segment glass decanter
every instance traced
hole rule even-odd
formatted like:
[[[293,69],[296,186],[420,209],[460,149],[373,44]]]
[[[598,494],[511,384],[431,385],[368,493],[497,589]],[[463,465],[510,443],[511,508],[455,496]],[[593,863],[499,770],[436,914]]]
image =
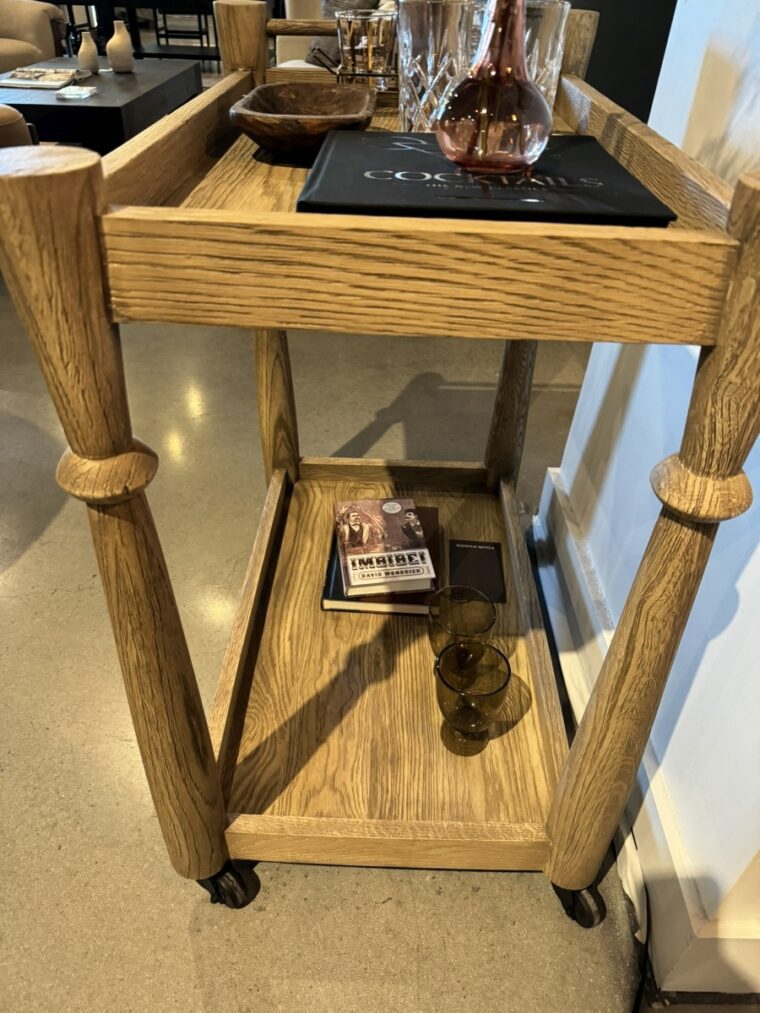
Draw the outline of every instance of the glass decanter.
[[[525,43],[525,0],[490,0],[475,61],[467,76],[451,92],[436,121],[436,133],[439,145],[445,156],[468,172],[513,173],[524,171],[538,159],[547,144],[552,128],[552,113],[545,99],[531,78],[526,64]]]

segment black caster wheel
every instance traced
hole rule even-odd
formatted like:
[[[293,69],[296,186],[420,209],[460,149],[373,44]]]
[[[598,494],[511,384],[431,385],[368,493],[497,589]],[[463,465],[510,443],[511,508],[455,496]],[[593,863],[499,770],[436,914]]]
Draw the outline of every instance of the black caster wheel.
[[[255,898],[260,889],[260,882],[254,871],[254,863],[250,862],[228,860],[220,870],[210,877],[196,881],[210,894],[210,902],[223,904],[230,908],[237,909],[243,908]]]
[[[552,884],[554,890],[561,902],[566,914],[582,928],[591,928],[600,924],[606,916],[606,907],[596,885],[580,890],[569,890]]]

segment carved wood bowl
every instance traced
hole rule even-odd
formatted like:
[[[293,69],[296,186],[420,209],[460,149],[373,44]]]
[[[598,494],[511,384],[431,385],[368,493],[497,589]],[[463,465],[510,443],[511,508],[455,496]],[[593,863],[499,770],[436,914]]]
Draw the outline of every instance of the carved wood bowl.
[[[346,84],[279,83],[261,85],[237,102],[230,110],[230,117],[234,125],[263,148],[273,152],[285,152],[318,148],[329,130],[336,129],[364,130],[368,127],[375,109],[376,93],[362,85]]]

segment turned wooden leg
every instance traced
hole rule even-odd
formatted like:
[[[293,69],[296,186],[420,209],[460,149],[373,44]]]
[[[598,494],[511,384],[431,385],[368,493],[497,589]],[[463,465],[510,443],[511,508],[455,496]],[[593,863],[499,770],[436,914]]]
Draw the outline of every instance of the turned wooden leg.
[[[546,825],[553,849],[546,870],[555,885],[569,889],[584,889],[594,880],[629,796],[666,680],[705,568],[720,520],[740,515],[751,504],[751,489],[741,469],[756,437],[760,420],[760,174],[740,180],[732,207],[729,230],[742,244],[737,270],[729,290],[716,345],[701,356],[680,451],[653,470],[652,487],[664,504],[556,789]]]
[[[299,449],[295,402],[286,332],[279,330],[256,329],[255,333],[256,361],[260,431],[265,475],[268,483],[275,469],[281,468],[285,470],[293,484],[298,480],[299,468]]]
[[[528,417],[533,376],[537,351],[537,342],[532,340],[520,341],[506,341],[487,443],[484,463],[488,473],[489,485],[495,488],[501,478],[516,486],[523,450]]]
[[[51,148],[8,148],[0,152],[0,264],[39,361],[70,447],[59,464],[57,479],[67,492],[86,502],[134,726],[152,796],[171,861],[180,874],[198,880],[217,874],[229,859],[224,836],[225,813],[207,725],[162,552],[143,491],[156,472],[157,455],[132,437],[118,331],[108,320],[98,226],[104,196],[99,156],[84,149]]]

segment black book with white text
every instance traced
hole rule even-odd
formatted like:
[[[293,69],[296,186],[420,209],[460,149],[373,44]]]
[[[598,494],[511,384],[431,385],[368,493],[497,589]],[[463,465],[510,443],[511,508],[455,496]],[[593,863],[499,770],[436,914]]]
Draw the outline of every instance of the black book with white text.
[[[621,165],[592,136],[553,135],[544,153],[528,173],[518,175],[470,174],[448,161],[440,150],[434,134],[336,131],[328,133],[297,202],[299,212],[494,219],[638,226],[665,226],[677,216]]]

